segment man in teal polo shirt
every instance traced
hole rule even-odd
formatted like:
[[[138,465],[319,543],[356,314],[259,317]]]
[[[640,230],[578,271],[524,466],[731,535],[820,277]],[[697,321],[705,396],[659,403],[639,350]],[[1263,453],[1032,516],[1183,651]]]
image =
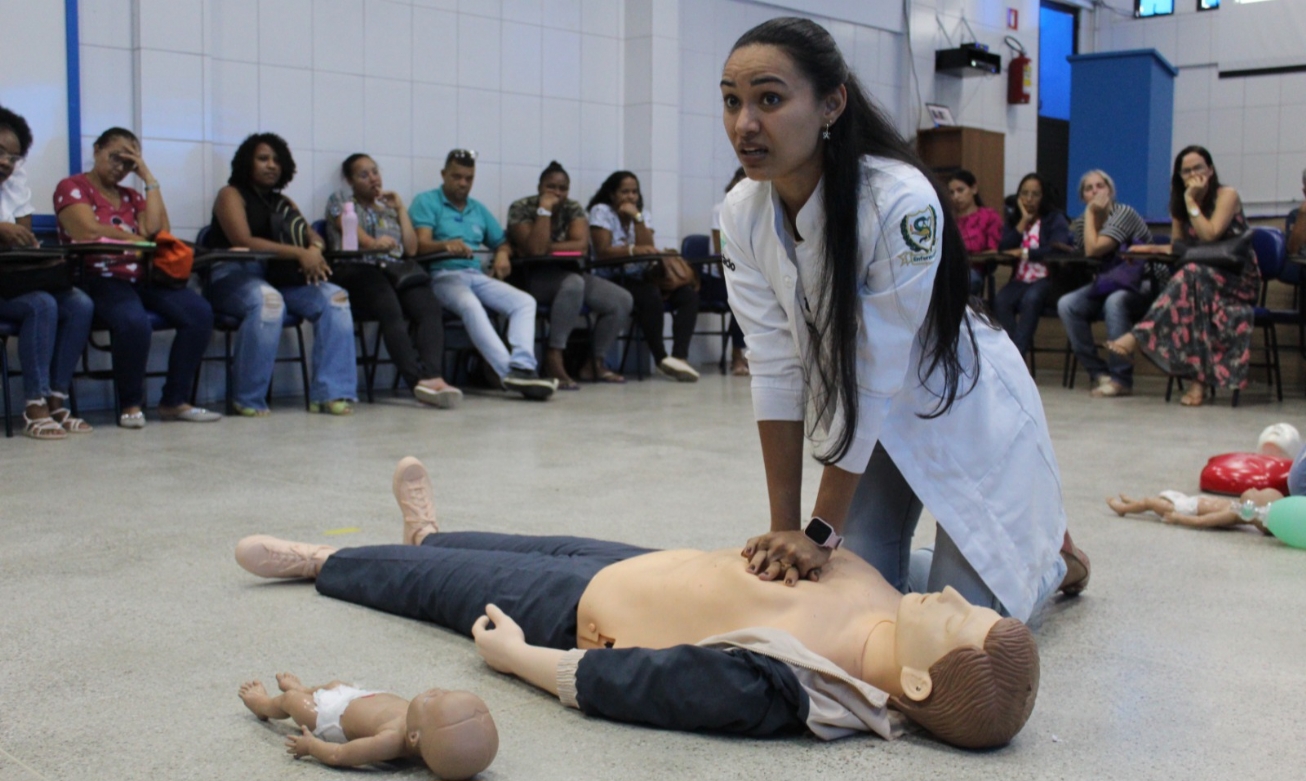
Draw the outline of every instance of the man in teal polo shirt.
[[[469,197],[475,176],[475,152],[457,149],[449,153],[442,171],[443,187],[418,194],[408,210],[418,237],[418,250],[420,254],[452,253],[455,257],[430,264],[432,289],[445,308],[459,315],[473,344],[502,381],[503,386],[530,399],[545,400],[557,389],[557,380],[539,378],[534,352],[536,305],[533,296],[502,281],[510,271],[510,248],[500,224],[483,204]],[[508,316],[509,352],[489,318],[486,308]],[[484,246],[495,251],[490,277],[483,273],[479,259],[473,257],[473,248]]]

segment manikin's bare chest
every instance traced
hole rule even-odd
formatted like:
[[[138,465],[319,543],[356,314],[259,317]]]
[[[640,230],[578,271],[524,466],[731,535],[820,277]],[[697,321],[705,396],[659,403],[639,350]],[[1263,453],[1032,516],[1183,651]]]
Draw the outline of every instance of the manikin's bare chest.
[[[759,580],[745,571],[745,560],[734,550],[707,552],[678,550],[651,553],[607,567],[596,576],[582,596],[578,612],[578,648],[637,647],[661,648],[695,643],[714,635],[757,626],[783,629],[798,638],[805,646],[855,675],[860,673],[861,655],[870,628],[883,619],[893,619],[901,596],[872,568],[851,554],[837,553],[823,569],[819,582],[802,581],[793,587]]]

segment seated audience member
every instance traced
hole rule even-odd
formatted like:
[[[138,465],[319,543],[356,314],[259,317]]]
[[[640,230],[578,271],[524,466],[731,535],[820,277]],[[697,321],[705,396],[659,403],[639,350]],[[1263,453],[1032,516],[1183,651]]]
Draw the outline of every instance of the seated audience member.
[[[1256,259],[1252,255],[1236,270],[1189,262],[1178,269],[1138,323],[1128,333],[1107,343],[1108,348],[1122,357],[1131,357],[1137,348],[1167,374],[1191,381],[1180,402],[1185,406],[1201,406],[1208,386],[1238,389],[1247,385],[1253,329],[1253,309],[1259,293],[1260,275]],[[1221,184],[1209,151],[1199,146],[1188,146],[1177,155],[1173,166],[1170,202],[1172,241],[1195,245],[1239,236],[1249,230],[1237,189]],[[1169,252],[1172,245],[1141,245],[1133,251]]]
[[[241,247],[277,254],[266,266],[258,262],[225,262],[214,266],[208,292],[216,310],[240,319],[234,350],[234,406],[242,416],[261,417],[270,414],[267,402],[286,310],[313,323],[312,380],[309,390],[310,411],[348,416],[357,397],[356,356],[353,325],[348,293],[326,280],[333,274],[323,257],[324,240],[318,236],[295,203],[281,192],[293,179],[297,168],[286,142],[274,133],[259,133],[245,138],[233,157],[228,184],[219,191],[213,209],[213,221],[207,244],[218,248]]]
[[[431,263],[432,290],[443,305],[461,318],[470,340],[506,389],[517,392],[529,399],[548,399],[557,388],[557,380],[540,378],[534,351],[536,303],[532,296],[503,281],[511,273],[510,247],[498,222],[485,206],[469,196],[475,177],[475,152],[457,148],[448,154],[442,174],[443,186],[415,196],[410,212],[421,254],[449,253],[456,257]],[[485,309],[507,316],[509,352]],[[480,260],[473,255],[474,248],[484,246],[495,252],[489,277],[482,270]]]
[[[1017,212],[1013,214],[1004,230],[999,249],[1019,259],[1009,282],[997,293],[994,303],[994,314],[1022,354],[1026,355],[1032,350],[1035,332],[1044,309],[1053,292],[1053,280],[1048,265],[1041,260],[1054,251],[1054,244],[1068,245],[1071,239],[1066,217],[1056,206],[1056,198],[1050,186],[1040,174],[1030,173],[1021,180],[1017,196]]]
[[[1144,278],[1142,261],[1115,260],[1116,251],[1130,246],[1151,244],[1152,236],[1144,220],[1132,207],[1115,201],[1115,187],[1112,178],[1102,170],[1092,170],[1080,177],[1079,194],[1087,209],[1070,224],[1075,246],[1088,257],[1102,259],[1103,264],[1092,282],[1060,297],[1057,308],[1076,356],[1090,376],[1090,395],[1097,397],[1127,396],[1132,392],[1132,362],[1110,352],[1106,362],[1099,356],[1090,323],[1099,316],[1105,320],[1108,338],[1113,339],[1125,335],[1146,309],[1150,299]]]
[[[353,203],[358,220],[358,248],[370,253],[363,260],[335,263],[332,280],[348,292],[354,316],[375,318],[394,366],[420,403],[450,409],[461,403],[462,393],[442,379],[444,352],[443,308],[430,287],[427,275],[421,272],[420,278],[399,288],[384,269],[400,267],[402,259],[416,254],[417,238],[404,202],[396,192],[384,190],[380,169],[374,160],[365,154],[353,154],[345,159],[340,170],[348,188],[332,193],[326,207],[328,239],[333,249],[341,249],[341,219],[345,203]],[[409,320],[413,325],[413,336],[409,335]]]
[[[579,274],[556,266],[521,270],[524,284],[537,301],[550,307],[550,328],[545,360],[545,373],[558,381],[560,389],[575,390],[579,387],[566,371],[564,353],[570,334],[579,322],[582,306],[588,306],[596,315],[591,347],[598,373],[595,378],[593,364],[587,361],[580,376],[588,381],[623,382],[624,378],[607,367],[602,360],[629,319],[633,304],[631,294],[611,281],[591,274]],[[507,232],[516,254],[521,257],[542,256],[557,252],[576,252],[588,255],[590,237],[585,210],[577,201],[569,199],[570,177],[555,160],[541,173],[537,194],[514,201],[509,209]]]
[[[960,168],[952,174],[947,183],[954,209],[954,216],[968,253],[977,254],[995,251],[998,247],[1003,231],[1002,218],[995,209],[984,206],[978,192],[977,180],[972,172]],[[977,296],[982,293],[985,276],[991,272],[983,263],[973,264],[970,270],[971,294]]]
[[[94,307],[88,295],[68,284],[66,266],[59,262],[53,273],[65,279],[36,288],[0,264],[0,319],[20,324],[17,343],[25,401],[23,434],[39,440],[65,439],[69,433],[89,433],[93,427],[72,415],[66,404],[75,366],[88,339]],[[40,246],[31,229],[33,206],[22,163],[34,139],[25,118],[0,106],[0,249],[20,249]]]
[[[145,277],[146,267],[134,253],[85,256],[82,285],[93,301],[95,314],[106,323],[111,334],[113,371],[120,410],[118,426],[136,429],[144,427],[145,377],[153,331],[147,309],[163,317],[175,331],[168,362],[167,376],[157,412],[163,421],[212,422],[222,415],[188,404],[197,371],[213,330],[213,311],[208,302],[190,288],[173,289],[151,284]],[[131,131],[117,127],[106,130],[93,144],[94,158],[92,170],[63,179],[54,191],[53,202],[62,243],[102,240],[143,241],[171,228],[160,184],[145,162],[138,139]],[[144,194],[118,183],[134,172],[144,183]]]
[[[1306,212],[1306,200],[1304,200],[1300,207],[1291,211],[1288,215],[1285,222],[1285,233],[1287,245],[1287,254],[1291,256],[1303,254],[1306,250],[1306,219],[1301,218]],[[1306,195],[1306,170],[1302,172],[1303,194]]]
[[[749,369],[745,349],[746,345],[742,329],[732,314],[728,331],[732,346],[731,374],[735,376],[749,376]],[[728,294],[720,265],[710,265],[705,267],[701,278],[702,294],[721,301],[728,301]],[[724,199],[713,206],[711,232],[713,252],[718,255],[722,254],[720,214],[724,204]],[[736,171],[725,190],[727,194],[741,181],[747,177],[741,165]]]
[[[239,541],[235,556],[243,569],[265,578],[315,578],[318,593],[391,613],[431,621],[472,638],[490,668],[519,677],[590,716],[669,729],[706,730],[756,737],[810,732],[827,741],[867,731],[892,739],[903,732],[894,710],[948,743],[969,749],[1005,745],[1021,730],[1036,703],[1039,675],[1038,645],[1024,623],[972,605],[950,586],[939,593],[902,595],[873,567],[845,549],[834,552],[818,580],[783,589],[748,574],[737,549],[659,551],[595,539],[439,531],[425,468],[413,457],[399,462],[392,484],[404,516],[404,544],[337,549],[257,535]]]
[[[630,291],[634,300],[634,315],[643,333],[659,371],[663,375],[682,382],[696,382],[700,375],[687,361],[698,312],[697,281],[692,269],[671,250],[659,250],[654,244],[654,232],[649,214],[644,211],[638,178],[630,171],[616,171],[605,180],[588,204],[590,229],[595,258],[601,262],[646,255],[662,255],[661,260],[628,262],[624,264],[597,268],[596,273],[611,279]],[[673,312],[673,349],[668,356],[663,339],[664,299]]]

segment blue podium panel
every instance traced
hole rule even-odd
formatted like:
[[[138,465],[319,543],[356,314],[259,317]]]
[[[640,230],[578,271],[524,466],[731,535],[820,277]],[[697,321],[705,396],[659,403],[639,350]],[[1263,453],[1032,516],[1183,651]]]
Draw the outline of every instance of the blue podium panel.
[[[1154,49],[1071,55],[1071,91],[1069,161],[1071,187],[1075,186],[1083,173],[1094,168],[1107,171],[1117,184],[1117,199],[1136,208],[1148,221],[1167,221],[1173,128],[1174,79],[1179,72]],[[1068,210],[1073,216],[1084,210],[1076,192],[1067,197]]]

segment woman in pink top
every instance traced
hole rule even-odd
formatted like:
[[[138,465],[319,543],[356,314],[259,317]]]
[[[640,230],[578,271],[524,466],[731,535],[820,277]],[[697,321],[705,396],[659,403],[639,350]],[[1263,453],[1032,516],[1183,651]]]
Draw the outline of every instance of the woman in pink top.
[[[948,187],[953,203],[956,222],[968,253],[973,254],[996,251],[1003,229],[1002,218],[996,210],[984,206],[978,192],[977,180],[973,173],[965,169],[959,169],[948,179]],[[971,295],[981,294],[985,277],[992,271],[984,263],[972,264],[970,269]]]
[[[163,317],[175,331],[158,412],[163,421],[212,422],[222,416],[188,404],[197,370],[214,326],[211,305],[190,288],[173,289],[151,284],[145,276],[145,265],[135,253],[92,255],[86,258],[81,285],[94,302],[95,314],[111,332],[114,379],[120,408],[119,427],[138,429],[144,427],[145,376],[153,329],[147,309]],[[53,202],[62,243],[103,240],[144,241],[171,227],[159,183],[145,162],[138,139],[131,131],[115,127],[104,132],[93,145],[94,159],[92,170],[63,179],[54,191]],[[120,184],[132,172],[144,182],[144,193]]]

